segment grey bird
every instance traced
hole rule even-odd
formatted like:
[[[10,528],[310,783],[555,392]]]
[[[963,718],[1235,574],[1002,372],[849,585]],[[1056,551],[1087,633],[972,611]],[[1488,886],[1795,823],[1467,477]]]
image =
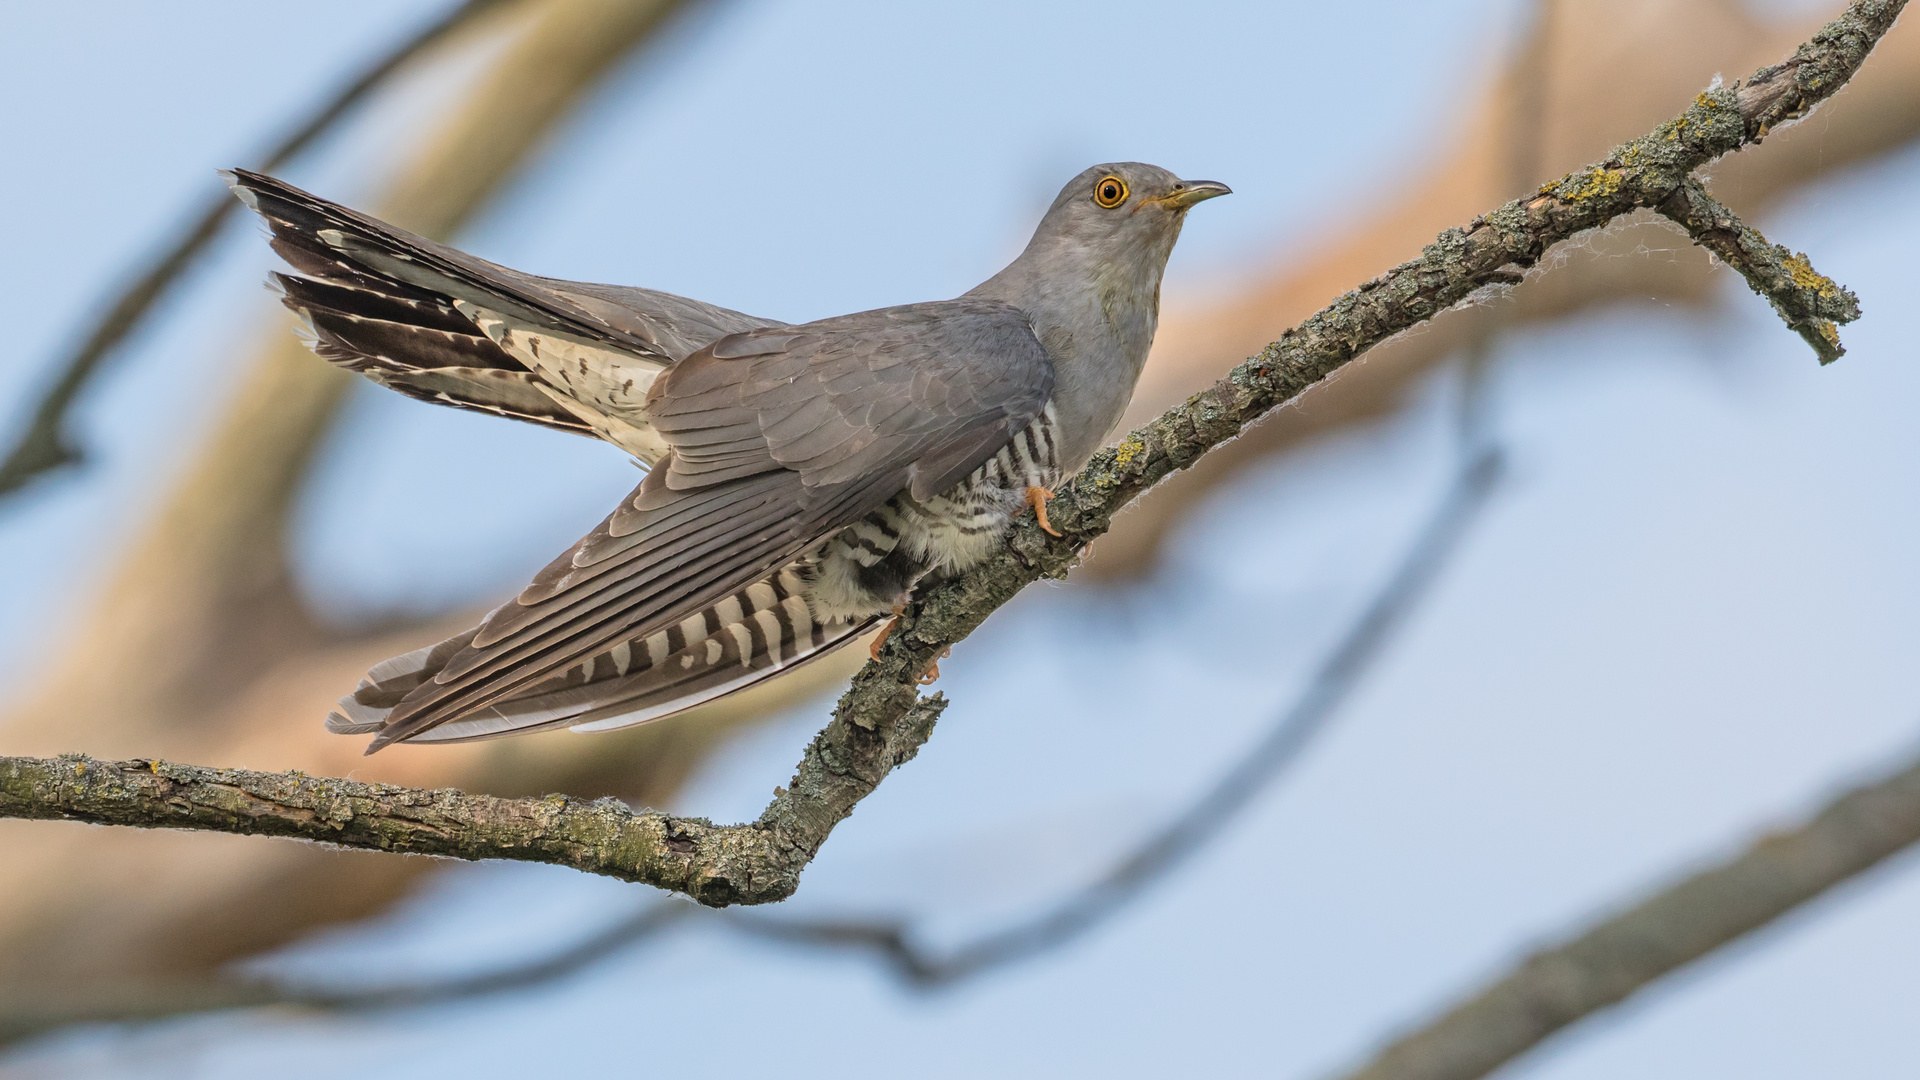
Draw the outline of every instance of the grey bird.
[[[655,291],[535,277],[492,264],[250,171],[223,173],[236,194],[269,223],[272,245],[298,273],[271,276],[319,356],[417,398],[599,437],[632,454],[648,470],[640,485],[596,528],[470,631],[376,665],[326,722],[338,734],[374,734],[368,754],[394,742],[458,742],[557,727],[599,731],[652,721],[746,687],[840,647],[900,609],[924,579],[965,570],[994,553],[1016,515],[1031,506],[1044,529],[1050,490],[1081,469],[1116,429],[1155,335],[1162,274],[1189,207],[1230,190],[1136,162],[1091,167],[1063,187],[1019,258],[960,298],[884,308],[794,326]]]

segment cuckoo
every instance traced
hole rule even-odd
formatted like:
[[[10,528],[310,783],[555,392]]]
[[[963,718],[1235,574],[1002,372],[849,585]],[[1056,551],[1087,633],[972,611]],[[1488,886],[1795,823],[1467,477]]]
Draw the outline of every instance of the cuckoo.
[[[791,325],[648,289],[573,282],[524,274],[433,242],[256,172],[223,173],[237,195],[268,222],[273,247],[297,273],[270,276],[318,356],[409,396],[600,438],[634,456],[646,476],[603,522],[469,631],[376,665],[326,722],[335,733],[373,735],[368,754],[396,742],[463,742],[560,726],[596,731],[649,722],[741,689],[847,644],[900,610],[921,582],[973,566],[997,550],[1014,518],[1030,507],[1050,533],[1045,500],[1112,435],[1131,397],[1155,332],[1162,274],[1189,207],[1230,190],[1136,162],[1089,168],[1062,188],[1019,257],[965,295]]]

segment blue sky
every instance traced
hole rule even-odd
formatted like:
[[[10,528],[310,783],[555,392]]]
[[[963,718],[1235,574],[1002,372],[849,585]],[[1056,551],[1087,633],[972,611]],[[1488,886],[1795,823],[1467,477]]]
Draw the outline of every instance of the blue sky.
[[[933,997],[907,994],[864,961],[800,954],[697,929],[615,956],[571,980],[476,1005],[358,1018],[217,1017],[65,1034],[16,1052],[7,1065],[27,1076],[233,1075],[492,1076],[600,1070],[858,1076],[1324,1074],[1540,941],[1750,839],[1915,745],[1920,635],[1920,449],[1913,354],[1920,152],[1907,151],[1803,193],[1764,225],[1860,294],[1868,314],[1829,370],[1729,276],[1710,315],[1625,306],[1503,340],[1490,388],[1513,475],[1383,663],[1285,782],[1142,904],[1066,951]],[[648,284],[792,320],[959,292],[998,268],[1062,180],[1095,159],[1142,158],[1237,189],[1193,217],[1169,275],[1172,303],[1330,225],[1443,134],[1444,87],[1475,84],[1513,23],[1512,3],[1198,4],[921,5],[730,3],[679,28],[581,114],[462,244],[493,259],[547,274]],[[962,940],[1074,885],[1198,790],[1258,734],[1396,556],[1448,479],[1452,382],[1439,377],[1403,418],[1251,474],[1207,504],[1156,577],[1135,587],[1035,589],[956,651],[940,687],[955,701],[930,745],[841,828],[806,878],[798,909],[910,914],[937,940]],[[11,363],[0,366],[0,394],[14,402],[120,266],[155,243],[157,227],[357,57],[436,10],[433,4],[264,5],[47,5],[21,12],[0,47],[6,138],[35,164],[0,174]],[[631,467],[597,446],[367,392],[358,397],[302,507],[301,576],[341,616],[477,601],[515,586],[630,485]],[[1904,857],[1548,1047],[1505,1074],[1530,1078],[1912,1076],[1920,878]],[[256,282],[271,260],[250,229],[241,229],[85,406],[85,432],[100,464],[4,508],[0,557],[13,567],[0,626],[17,679],[155,483],[154,462],[178,457],[243,347],[269,322]],[[370,979],[485,967],[571,941],[650,898],[641,890],[548,867],[461,867],[391,917],[316,938],[272,963],[319,977]],[[725,819],[755,814],[824,715],[813,705],[730,747],[679,799],[679,808]],[[346,199],[372,188],[371,162],[445,81],[426,77],[290,177]],[[1105,689],[1089,702],[1046,689],[1058,674],[1094,670]],[[372,522],[384,531],[377,552],[343,540]],[[1364,61],[1325,43],[1366,40]]]

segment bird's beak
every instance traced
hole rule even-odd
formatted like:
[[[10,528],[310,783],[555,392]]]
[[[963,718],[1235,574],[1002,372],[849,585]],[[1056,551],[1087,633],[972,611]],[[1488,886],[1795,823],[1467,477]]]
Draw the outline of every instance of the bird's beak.
[[[1147,201],[1164,205],[1173,210],[1183,210],[1205,200],[1232,193],[1230,188],[1224,184],[1213,181],[1181,181],[1176,189],[1166,195]]]

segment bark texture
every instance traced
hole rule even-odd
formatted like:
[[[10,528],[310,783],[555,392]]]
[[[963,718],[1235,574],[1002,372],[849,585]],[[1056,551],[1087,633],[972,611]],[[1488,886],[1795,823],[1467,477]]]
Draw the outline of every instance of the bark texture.
[[[761,903],[791,896],[803,870],[836,824],[895,767],[914,756],[946,703],[936,695],[907,710],[883,731],[835,723],[811,743],[790,790],[782,790],[759,822],[721,827],[702,819],[634,811],[615,798],[588,802],[559,795],[533,799],[512,799],[284,773],[198,767],[153,760],[107,762],[76,755],[47,759],[0,757],[0,816],[78,821],[106,825],[202,830],[303,839],[356,848],[472,860],[511,859],[557,864],[680,892],[711,906]]]
[[[1741,221],[1731,210],[1711,196],[1697,180],[1688,180],[1658,207],[1659,212],[1684,228],[1694,241],[1741,274],[1755,293],[1767,299],[1781,318],[1810,344],[1823,365],[1832,362],[1844,354],[1836,327],[1859,318],[1858,297],[1813,269],[1807,256],[1771,242]]]

